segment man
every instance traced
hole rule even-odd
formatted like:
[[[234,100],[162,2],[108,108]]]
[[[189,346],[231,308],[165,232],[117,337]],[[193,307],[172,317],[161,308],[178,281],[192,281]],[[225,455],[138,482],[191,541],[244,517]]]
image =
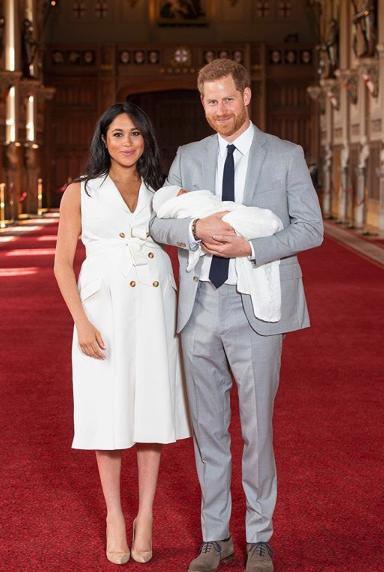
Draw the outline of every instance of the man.
[[[189,566],[189,572],[211,572],[233,557],[233,546],[229,530],[231,507],[231,461],[229,432],[230,414],[229,397],[233,376],[237,383],[243,440],[242,478],[246,499],[247,572],[269,572],[273,570],[272,553],[269,543],[272,533],[272,519],[276,498],[276,474],[272,441],[272,418],[274,398],[278,387],[282,342],[285,333],[309,326],[309,321],[297,253],[321,244],[323,228],[317,197],[300,146],[260,132],[249,120],[248,111],[251,95],[249,75],[243,66],[230,60],[214,60],[199,71],[198,85],[207,121],[218,134],[179,148],[166,184],[179,186],[191,191],[203,188],[213,190],[221,199],[271,209],[281,220],[285,228],[274,235],[248,241],[234,233],[233,229],[222,220],[223,212],[200,219],[152,220],[152,235],[157,241],[179,246],[180,288],[178,330],[181,334],[188,391],[193,426],[196,464],[202,492],[202,527],[203,541],[198,555]],[[279,259],[283,317],[275,323],[261,321],[255,317],[250,297],[236,292],[235,258],[248,256],[256,267]],[[197,249],[200,242],[207,255],[201,258],[194,272],[187,273],[188,249]]]

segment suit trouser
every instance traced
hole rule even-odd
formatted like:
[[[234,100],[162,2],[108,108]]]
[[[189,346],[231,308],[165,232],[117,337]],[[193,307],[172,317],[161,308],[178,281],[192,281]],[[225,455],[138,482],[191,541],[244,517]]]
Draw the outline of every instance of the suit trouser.
[[[283,335],[261,336],[251,328],[244,312],[241,296],[235,286],[223,285],[217,291],[210,282],[200,282],[191,318],[182,332],[182,340],[185,369],[194,435],[195,458],[202,494],[202,532],[204,541],[225,539],[230,535],[229,524],[231,513],[231,462],[229,426],[231,413],[230,404],[230,392],[232,384],[231,370],[236,381],[238,390],[241,426],[244,445],[242,460],[242,481],[246,499],[246,530],[247,542],[268,541],[272,534],[272,517],[276,500],[276,471],[273,450],[272,419],[274,399],[278,388]]]

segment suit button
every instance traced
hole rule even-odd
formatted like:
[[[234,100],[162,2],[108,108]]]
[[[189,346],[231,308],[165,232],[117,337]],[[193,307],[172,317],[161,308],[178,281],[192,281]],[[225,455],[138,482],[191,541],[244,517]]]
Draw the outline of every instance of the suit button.
[[[122,232],[118,235],[122,238],[125,238],[125,234],[126,233]]]
[[[194,282],[198,282],[199,281],[199,277],[198,276],[194,276],[193,278]]]
[[[154,287],[158,287],[159,286],[159,282],[158,281],[154,281],[153,284]]]
[[[148,255],[148,256],[150,259],[154,258],[154,253],[153,252],[149,252]]]
[[[181,248],[186,248],[186,244],[183,242],[177,242],[177,246]]]
[[[135,281],[131,281],[130,284],[131,287],[135,287],[136,286],[136,282]]]

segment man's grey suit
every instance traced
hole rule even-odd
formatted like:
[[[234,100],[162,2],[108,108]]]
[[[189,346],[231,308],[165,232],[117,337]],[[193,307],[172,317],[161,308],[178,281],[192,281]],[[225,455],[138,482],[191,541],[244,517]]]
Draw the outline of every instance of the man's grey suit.
[[[266,323],[255,318],[250,296],[237,293],[235,286],[224,285],[217,290],[209,283],[199,282],[198,278],[202,262],[202,258],[193,272],[187,273],[190,220],[153,219],[150,232],[156,241],[179,246],[180,286],[178,329],[181,333],[189,399],[194,432],[196,462],[202,491],[202,528],[204,541],[219,540],[229,537],[231,460],[228,428],[230,419],[229,391],[231,386],[230,368],[237,382],[244,448],[242,474],[247,503],[246,526],[247,542],[268,541],[272,533],[272,517],[276,496],[276,476],[272,440],[273,401],[278,387],[282,340],[282,334],[310,326],[297,253],[321,245],[323,228],[319,206],[301,147],[262,132],[253,126],[254,134],[249,156],[243,204],[271,209],[282,221],[285,228],[276,235],[252,240],[257,266],[279,259],[282,296],[282,319],[276,323]],[[180,147],[166,182],[189,190],[208,189],[214,191],[219,139],[214,135],[201,141]]]

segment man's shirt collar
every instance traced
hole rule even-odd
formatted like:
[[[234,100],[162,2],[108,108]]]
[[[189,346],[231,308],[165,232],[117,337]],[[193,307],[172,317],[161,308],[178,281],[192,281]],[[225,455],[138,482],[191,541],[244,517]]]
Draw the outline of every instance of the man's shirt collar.
[[[227,146],[232,143],[236,148],[242,155],[246,155],[249,151],[252,144],[254,132],[253,129],[253,125],[251,121],[249,121],[249,125],[247,129],[236,139],[231,143],[227,141],[218,133],[219,152],[222,157],[226,157],[227,153]]]

